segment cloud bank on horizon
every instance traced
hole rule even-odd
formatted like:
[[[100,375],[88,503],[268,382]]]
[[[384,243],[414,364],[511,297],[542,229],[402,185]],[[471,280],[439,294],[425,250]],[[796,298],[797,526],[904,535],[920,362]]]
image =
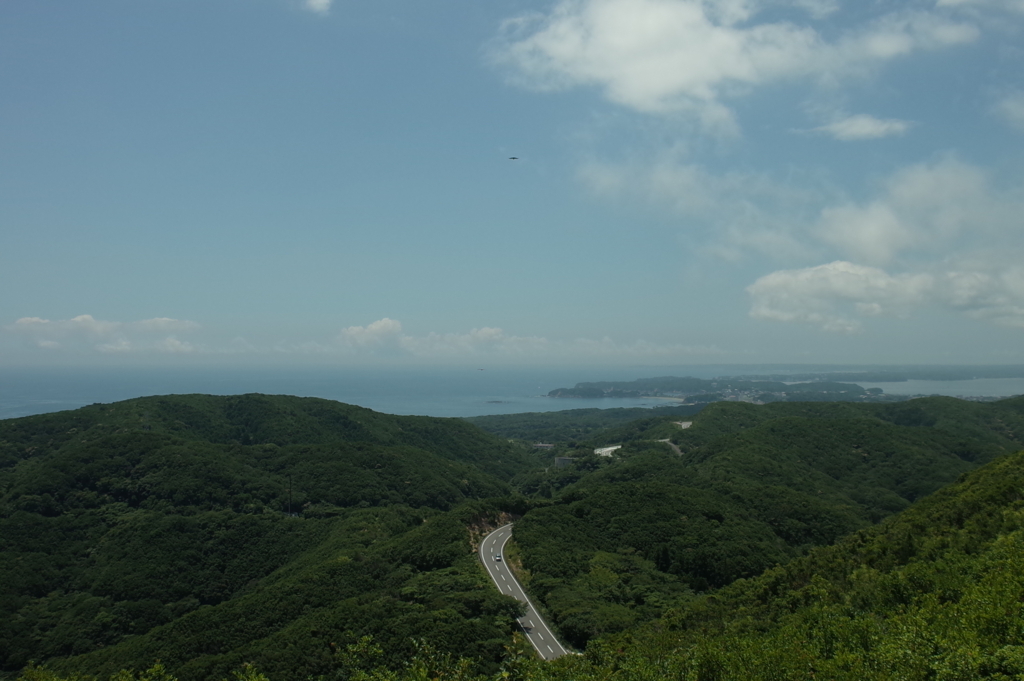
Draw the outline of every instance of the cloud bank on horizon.
[[[571,359],[599,360],[604,358],[673,359],[682,357],[709,360],[722,354],[716,347],[695,347],[678,344],[664,345],[642,341],[621,344],[607,337],[599,339],[576,338],[566,341],[508,335],[502,329],[493,327],[475,328],[463,333],[429,332],[420,336],[404,333],[401,322],[386,317],[366,325],[344,327],[332,338],[305,340],[259,345],[240,337],[221,344],[186,340],[178,337],[202,333],[202,326],[193,321],[159,318],[131,322],[101,321],[86,313],[67,320],[49,320],[36,317],[18,319],[1,331],[48,352],[146,356],[191,354],[198,356],[317,356],[336,359],[355,358],[383,360],[400,358],[438,360],[469,359],[505,362],[518,359],[540,362]]]
[[[187,0],[162,7],[141,3],[119,13],[113,4],[60,1],[80,30],[65,29],[35,6],[0,5],[3,34],[0,170],[0,290],[17,293],[0,298],[0,351],[8,364],[63,358],[191,357],[316,358],[332,361],[693,363],[699,361],[1024,362],[1024,0],[526,0],[513,6],[457,0],[435,7],[399,0],[368,4],[313,0],[244,4]]]
[[[104,354],[145,353],[162,353],[179,354],[200,352],[202,348],[178,339],[178,335],[199,329],[200,325],[195,322],[168,318],[155,318],[134,322],[120,322],[99,320],[85,313],[70,319],[53,321],[37,317],[27,317],[19,319],[4,329],[12,335],[27,339],[37,347],[49,351],[96,352]]]

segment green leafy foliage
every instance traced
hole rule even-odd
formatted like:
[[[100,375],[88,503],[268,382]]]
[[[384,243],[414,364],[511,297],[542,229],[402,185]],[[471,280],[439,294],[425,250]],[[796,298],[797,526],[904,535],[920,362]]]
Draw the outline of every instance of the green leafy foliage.
[[[741,580],[713,594],[685,600],[656,621],[592,642],[582,656],[570,655],[546,664],[527,653],[520,639],[507,647],[499,669],[483,676],[472,673],[472,663],[421,644],[412,649],[409,659],[388,666],[370,638],[348,644],[332,677],[374,681],[465,680],[562,681],[658,681],[662,679],[784,681],[823,678],[839,681],[1014,680],[1024,677],[1024,461],[1023,453],[1004,457],[886,521],[749,580]],[[598,588],[621,589],[604,571],[619,569],[617,557],[599,556],[592,567]],[[76,681],[30,669],[23,681]]]
[[[512,625],[508,600],[491,591],[474,563],[467,525],[475,517],[494,517],[501,509],[492,505],[446,516],[439,514],[470,500],[508,495],[507,478],[533,465],[518,449],[457,419],[397,417],[321,400],[253,395],[226,398],[194,395],[149,398],[0,422],[0,624],[0,670],[15,671],[30,661],[71,656],[82,661],[67,668],[113,673],[115,665],[141,667],[158,658],[180,670],[184,678],[199,678],[258,640],[270,639],[270,649],[330,649],[313,631],[356,633],[399,622],[378,633],[391,655],[406,651],[409,637],[433,630],[439,649],[472,649],[480,660],[495,660]],[[442,605],[433,591],[450,592],[455,603]]]
[[[655,418],[672,418],[676,420],[697,414],[704,405],[679,405],[641,408],[580,409],[559,411],[469,417],[464,419],[480,428],[497,436],[526,442],[563,443],[590,440],[600,432],[629,423]]]
[[[533,509],[514,530],[532,590],[570,643],[581,648],[593,637],[630,628],[689,598],[683,586],[698,592],[715,589],[759,573],[887,517],[996,456],[1020,447],[1023,422],[1020,401],[982,404],[939,398],[888,405],[822,403],[753,405],[733,402],[711,405],[693,419],[693,426],[684,430],[667,418],[638,421],[610,432],[629,435],[615,457],[593,463],[585,456],[566,469],[524,474],[513,481],[522,491],[552,498],[553,503]],[[602,589],[592,564],[597,555],[629,555],[634,565],[614,573],[620,584],[637,583],[629,570],[643,572],[643,592]],[[680,454],[657,441],[668,426]]]
[[[749,580],[741,580],[713,594],[686,603],[661,620],[617,639],[610,639],[588,651],[595,671],[615,661],[618,666],[643,663],[651,672],[656,667],[683,678],[797,679],[809,677],[840,679],[1017,679],[1024,675],[1024,468],[1023,453],[1002,458],[885,522]]]
[[[830,403],[714,404],[681,429],[676,415],[610,423],[561,444],[574,459],[568,467],[537,469],[538,455],[458,421],[392,417],[332,403],[262,396],[180,396],[89,407],[76,412],[0,422],[0,641],[8,675],[34,659],[47,664],[22,671],[25,681],[236,679],[240,681],[488,679],[1020,679],[1024,674],[1024,454],[1004,456],[1020,448],[1024,431],[1024,399],[981,404],[938,398],[891,404]],[[477,562],[471,538],[519,514],[511,556],[536,603],[583,653],[543,663],[513,631],[520,605],[495,591]],[[592,455],[593,444],[623,443],[613,458]],[[512,487],[531,497],[506,496]]]
[[[373,636],[382,648],[381,663],[396,669],[415,652],[412,639],[421,639],[443,652],[461,652],[474,659],[474,669],[495,665],[509,636],[519,604],[495,591],[480,568],[468,539],[467,524],[499,511],[488,504],[470,504],[448,514],[424,513],[401,507],[355,510],[330,522],[333,530],[324,542],[229,600],[197,610],[144,634],[85,655],[52,663],[60,670],[109,674],[122,667],[141,667],[159,658],[182,679],[201,679],[224,676],[244,662],[252,662],[271,676],[297,678],[328,673],[333,669],[335,653],[365,636]]]

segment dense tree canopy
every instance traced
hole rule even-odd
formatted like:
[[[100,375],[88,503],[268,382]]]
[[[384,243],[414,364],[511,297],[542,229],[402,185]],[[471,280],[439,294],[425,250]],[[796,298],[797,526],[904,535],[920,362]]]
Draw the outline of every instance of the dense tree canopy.
[[[1024,399],[982,404],[937,397],[894,404],[829,403],[712,404],[680,426],[680,414],[644,410],[639,419],[589,413],[556,451],[570,462],[485,432],[462,420],[396,417],[320,400],[254,395],[223,398],[191,395],[140,399],[0,423],[0,673],[11,678],[26,666],[25,681],[55,681],[87,674],[119,681],[345,679],[652,679],[659,678],[1013,679],[1024,673],[1021,559],[1023,461]],[[473,546],[483,532],[516,518],[509,560],[564,639],[586,653],[542,664],[514,633],[519,604],[494,590],[477,561]],[[517,428],[572,428],[570,420],[530,418],[505,424]],[[603,444],[623,445],[610,457],[592,451]]]

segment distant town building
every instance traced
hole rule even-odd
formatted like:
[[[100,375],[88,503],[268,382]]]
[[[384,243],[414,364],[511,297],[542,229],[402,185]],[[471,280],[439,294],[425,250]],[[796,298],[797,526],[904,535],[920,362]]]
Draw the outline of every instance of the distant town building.
[[[546,449],[554,448],[555,444],[541,443],[535,443],[535,448],[539,448]]]
[[[571,457],[555,457],[554,462],[556,468],[563,468],[571,465],[574,459]]]
[[[607,447],[594,449],[594,454],[599,456],[603,456],[610,457],[614,451],[622,448],[622,445],[621,445]]]

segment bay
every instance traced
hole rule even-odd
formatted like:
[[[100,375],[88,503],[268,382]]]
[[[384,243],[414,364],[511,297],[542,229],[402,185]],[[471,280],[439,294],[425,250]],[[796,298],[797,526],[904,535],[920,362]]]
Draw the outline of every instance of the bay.
[[[672,403],[648,398],[605,399],[550,398],[545,395],[553,389],[571,387],[586,381],[626,381],[657,376],[690,376],[702,378],[775,372],[779,366],[723,365],[682,366],[477,368],[423,367],[240,368],[225,367],[155,368],[151,367],[81,368],[0,368],[0,419],[73,409],[95,403],[108,403],[142,396],[197,393],[221,395],[256,393],[319,397],[357,405],[390,414],[458,417],[589,408],[656,407]],[[901,382],[860,383],[864,388],[878,387],[890,395],[1007,396],[1024,394],[1024,378],[994,378],[947,381],[910,380]]]
[[[880,387],[884,393],[893,395],[922,396],[938,395],[956,397],[1007,397],[1024,394],[1024,378],[981,378],[979,379],[951,380],[912,380],[893,382],[857,382],[864,388]]]
[[[455,417],[589,408],[642,407],[666,406],[664,401],[648,399],[595,399],[550,398],[545,395],[553,389],[574,386],[578,381],[631,380],[650,375],[665,375],[656,368],[486,368],[328,368],[324,369],[216,368],[117,368],[0,369],[0,419],[73,409],[95,403],[108,403],[142,396],[195,393],[225,395],[252,393],[279,394],[326,398],[391,414]],[[712,378],[722,367],[671,367],[661,371],[700,373]]]

